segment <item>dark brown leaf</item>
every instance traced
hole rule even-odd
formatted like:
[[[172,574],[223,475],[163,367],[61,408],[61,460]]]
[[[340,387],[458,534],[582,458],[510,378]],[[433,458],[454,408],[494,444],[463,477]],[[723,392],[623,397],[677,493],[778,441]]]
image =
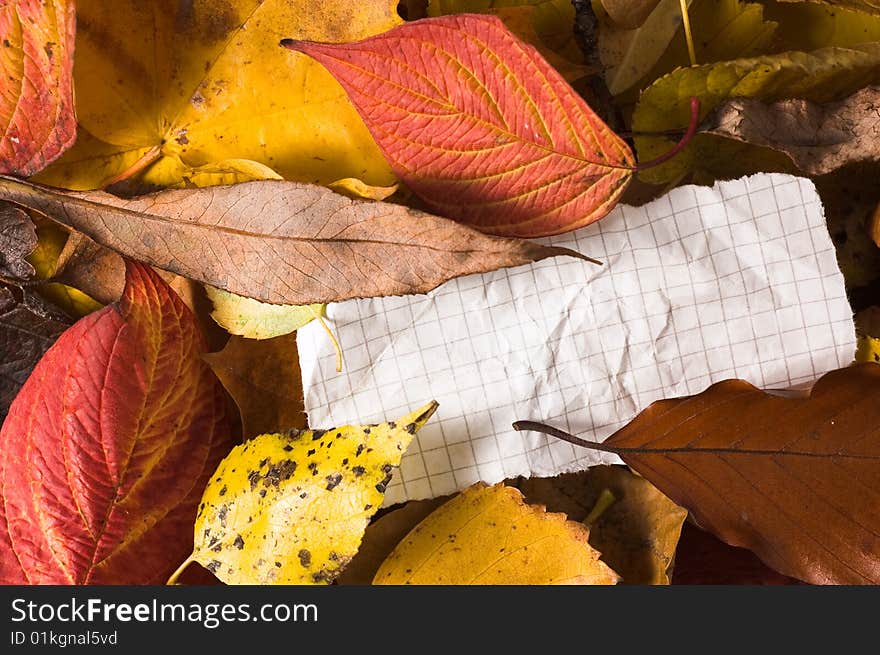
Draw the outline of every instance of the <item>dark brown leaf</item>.
[[[862,89],[842,101],[822,104],[800,99],[788,99],[769,104],[753,98],[733,98],[720,105],[706,120],[701,131],[780,151],[789,156],[798,168],[812,175],[822,175],[854,162],[880,159],[880,87],[872,86]]]
[[[786,575],[812,583],[829,584],[880,584],[880,417],[880,365],[868,363],[832,372],[818,380],[809,398],[787,398],[770,395],[739,379],[722,382],[695,396],[656,402],[602,444],[593,444],[550,428],[543,430],[583,445],[615,453],[678,504],[688,509],[699,524],[729,544],[749,548],[769,566]],[[520,429],[534,429],[536,425],[526,422],[515,424]]]
[[[129,257],[244,296],[276,304],[324,303],[352,298],[427,292],[453,277],[519,265],[558,255],[583,256],[564,248],[545,246],[516,239],[491,237],[456,222],[394,204],[350,199],[322,187],[285,181],[260,181],[198,189],[169,190],[127,200],[100,191],[68,192],[0,176],[0,197],[40,212]]]
[[[35,269],[24,259],[32,253],[37,244],[37,236],[35,228],[31,220],[26,213],[13,205],[0,201],[0,276],[15,280],[26,280],[35,276]]]
[[[5,418],[11,403],[41,357],[72,322],[62,313],[37,296],[33,296],[18,289],[0,286],[0,425]]]
[[[798,580],[783,575],[769,568],[755,555],[749,550],[728,545],[721,541],[711,534],[689,523],[684,524],[677,550],[672,585],[784,585],[801,584]]]

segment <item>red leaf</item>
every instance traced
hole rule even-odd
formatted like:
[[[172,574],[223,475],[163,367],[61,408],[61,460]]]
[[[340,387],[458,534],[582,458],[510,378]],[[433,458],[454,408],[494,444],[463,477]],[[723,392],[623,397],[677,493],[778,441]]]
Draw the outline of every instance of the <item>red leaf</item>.
[[[224,413],[225,404],[218,381],[199,357],[204,347],[193,316],[172,290],[150,269],[138,264],[128,265],[126,290],[120,302],[84,318],[65,332],[43,357],[11,406],[0,436],[0,583],[75,584],[134,584],[162,582],[192,550],[192,528],[197,504],[209,475],[232,446]]]
[[[527,237],[555,234],[582,227],[608,214],[632,177],[633,157],[627,145],[607,127],[537,51],[511,34],[495,16],[463,14],[415,21],[356,43],[338,45],[286,40],[281,44],[311,56],[325,66],[343,86],[398,176],[437,212],[494,234]]]
[[[719,540],[711,534],[685,522],[676,551],[672,585],[792,585],[801,584],[798,580],[780,574],[763,564],[759,558],[747,549],[731,546]]]
[[[73,143],[76,135],[76,123],[74,111],[72,74],[75,27],[75,9],[73,0],[13,0],[0,3],[0,75],[5,88],[0,97],[0,173],[27,176],[34,174],[56,158]]]

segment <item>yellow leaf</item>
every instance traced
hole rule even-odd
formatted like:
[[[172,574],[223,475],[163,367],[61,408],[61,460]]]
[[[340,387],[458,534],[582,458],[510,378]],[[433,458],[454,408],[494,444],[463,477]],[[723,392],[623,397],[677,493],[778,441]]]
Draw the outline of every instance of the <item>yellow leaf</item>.
[[[34,267],[37,277],[44,280],[52,278],[56,272],[60,255],[68,238],[68,232],[50,221],[44,219],[37,221],[37,228],[38,244],[34,251],[27,257],[27,261]],[[53,282],[40,286],[39,293],[72,316],[84,316],[104,306],[84,293],[67,285]]]
[[[279,174],[267,166],[255,161],[243,159],[230,159],[190,169],[181,163],[179,171],[181,182],[173,186],[184,188],[201,188],[211,186],[226,185],[258,180],[283,180]]]
[[[356,178],[344,178],[328,184],[328,187],[336,192],[349,197],[357,199],[365,199],[381,201],[386,199],[395,193],[398,189],[398,185],[384,186],[374,186],[368,185],[361,180]]]
[[[775,2],[769,1],[764,3],[765,17],[778,23],[776,38],[778,50],[813,50],[825,47],[838,46],[847,47],[864,43],[880,41],[880,11],[874,15],[853,9],[831,6],[825,3],[803,2]]]
[[[701,116],[705,117],[723,100],[735,96],[756,98],[767,101],[796,97],[822,102],[840,98],[863,86],[880,82],[880,43],[844,48],[826,48],[809,53],[791,52],[680,69],[657,80],[642,93],[633,117],[633,130],[639,133],[684,130],[689,120],[689,97],[696,96],[701,100]],[[741,168],[754,166],[756,160],[746,155],[756,149],[708,135],[697,135],[685,150],[667,163],[639,174],[644,181],[658,184],[673,182],[694,171],[713,177],[734,177],[745,172]],[[640,160],[646,161],[669,151],[675,139],[657,136],[636,136],[635,142]],[[789,170],[784,156],[765,152],[761,169]]]
[[[136,162],[153,148],[159,148],[158,159],[142,173],[142,182],[167,187],[182,182],[181,163],[184,170],[234,158],[249,159],[271,167],[287,179],[325,184],[342,177],[358,177],[370,184],[389,185],[395,178],[341,87],[324,68],[309,58],[279,47],[282,38],[338,42],[356,40],[391,29],[402,22],[396,12],[397,0],[369,0],[358,3],[356,12],[345,0],[317,2],[310,0],[199,0],[173,4],[160,0],[117,0],[110,9],[105,0],[80,0],[77,4],[78,24],[75,73],[77,115],[82,129],[76,146],[39,179],[72,188],[98,188]]]
[[[323,315],[325,306],[321,304],[299,306],[291,305],[274,305],[237,295],[206,284],[205,289],[214,306],[211,316],[218,324],[231,334],[253,339],[268,339],[287,334],[296,330]]]
[[[850,8],[860,10],[871,13],[875,15],[880,15],[880,0],[822,0],[833,8],[835,11],[840,8]],[[784,2],[801,3],[803,0],[783,0]]]
[[[547,514],[543,506],[526,505],[519,490],[501,484],[490,487],[479,484],[466,490],[436,510],[414,528],[383,563],[376,575],[373,584],[615,584],[619,577],[599,559],[600,553],[588,545],[589,531],[584,525],[567,520],[564,514]]]
[[[690,66],[690,59],[682,25],[680,0],[663,0],[650,15],[642,27],[630,30],[603,29],[600,34],[599,48],[603,63],[607,66],[606,77],[610,91],[617,96],[632,88],[633,93],[622,97],[623,103],[636,100],[634,92],[643,88],[659,77],[678,68]],[[775,23],[764,20],[762,5],[734,0],[694,0],[690,4],[689,13],[695,44],[696,60],[701,64],[734,59],[761,54],[770,42],[777,27]]]
[[[589,543],[602,553],[602,560],[621,576],[623,584],[669,584],[674,557],[687,511],[674,503],[649,482],[623,466],[602,466],[593,467],[583,472],[559,475],[552,478],[532,478],[521,480],[517,485],[528,501],[546,505],[549,511],[563,511],[573,520],[584,520],[590,527]],[[601,504],[606,495],[611,502],[603,508]]]
[[[369,519],[383,503],[384,491],[403,454],[415,434],[438,408],[434,401],[395,422],[366,426],[347,426],[326,430],[311,430],[261,435],[236,448],[222,461],[205,490],[195,523],[194,552],[189,561],[198,561],[227,584],[322,584],[332,582],[357,551]]]

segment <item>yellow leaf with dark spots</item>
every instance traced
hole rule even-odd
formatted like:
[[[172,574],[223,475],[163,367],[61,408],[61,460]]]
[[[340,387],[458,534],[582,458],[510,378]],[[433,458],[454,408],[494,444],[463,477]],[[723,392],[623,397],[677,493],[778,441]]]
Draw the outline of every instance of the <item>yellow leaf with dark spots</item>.
[[[204,492],[195,525],[194,552],[188,561],[198,561],[226,584],[322,584],[332,582],[357,551],[369,519],[381,505],[393,471],[416,433],[437,409],[437,403],[432,402],[394,422],[364,426],[347,426],[326,430],[310,430],[261,435],[235,448],[220,464]]]

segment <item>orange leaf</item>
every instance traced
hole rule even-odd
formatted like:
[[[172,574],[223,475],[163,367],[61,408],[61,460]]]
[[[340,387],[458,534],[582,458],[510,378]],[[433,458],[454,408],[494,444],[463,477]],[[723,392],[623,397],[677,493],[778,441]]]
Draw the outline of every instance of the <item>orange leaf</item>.
[[[56,158],[72,144],[76,135],[76,121],[74,112],[72,75],[75,26],[74,0],[13,0],[0,3],[0,76],[5,86],[0,96],[0,173],[28,176],[39,171]]]
[[[122,300],[84,318],[67,330],[45,354],[12,404],[0,434],[0,584],[136,584],[161,582],[192,549],[192,527],[199,499],[208,477],[232,446],[224,413],[225,403],[219,383],[199,357],[204,347],[192,313],[151,268],[131,263]]]
[[[352,44],[331,44],[286,40],[281,44],[313,57],[327,68],[345,89],[397,175],[437,212],[497,235],[528,237],[556,234],[579,228],[602,218],[613,208],[632,176],[633,156],[627,145],[605,125],[535,48],[520,41],[494,16],[463,14],[416,21]]]
[[[816,584],[880,584],[880,432],[880,365],[870,363],[830,372],[817,382],[808,398],[791,398],[768,394],[741,380],[722,381],[695,396],[657,401],[600,445],[525,421],[514,424],[517,429],[537,429],[587,447],[616,454],[678,504],[690,510],[698,524],[731,545],[751,549],[764,563],[783,574]]]

